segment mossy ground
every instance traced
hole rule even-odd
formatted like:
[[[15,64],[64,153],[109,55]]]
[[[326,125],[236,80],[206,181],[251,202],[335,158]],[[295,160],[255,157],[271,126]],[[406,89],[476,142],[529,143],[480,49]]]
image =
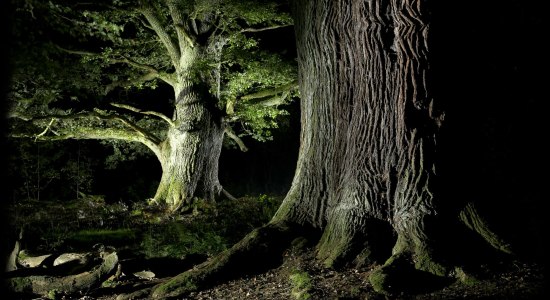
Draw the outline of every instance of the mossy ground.
[[[232,245],[252,230],[268,221],[271,214],[277,206],[279,199],[264,196],[243,198],[235,202],[221,202],[214,211],[209,205],[197,204],[196,214],[167,217],[159,213],[161,208],[151,208],[144,206],[130,207],[118,204],[110,205],[100,202],[83,202],[70,206],[60,204],[42,205],[41,210],[23,205],[18,207],[16,224],[25,224],[25,236],[35,238],[31,241],[22,241],[23,248],[38,254],[53,251],[73,251],[84,245],[73,243],[76,236],[87,237],[86,244],[96,242],[92,237],[97,237],[104,233],[114,241],[133,241],[125,244],[128,250],[140,252],[140,255],[179,258],[194,254],[210,257]],[[302,296],[312,299],[388,299],[487,299],[546,299],[544,269],[538,264],[515,261],[503,262],[496,266],[481,266],[482,273],[476,275],[475,280],[455,280],[435,289],[407,293],[393,291],[386,295],[375,292],[371,276],[380,265],[367,265],[360,268],[327,268],[317,259],[314,244],[302,239],[295,239],[290,248],[283,253],[283,262],[266,272],[246,275],[240,278],[222,282],[210,288],[191,293],[187,299],[244,299],[283,300],[296,298],[294,291],[300,290]],[[86,299],[115,300],[120,291],[116,287],[133,285],[137,283],[150,285],[163,278],[156,278],[151,281],[127,276],[123,281],[88,292]],[[298,271],[302,274],[307,274],[308,288],[297,288],[297,277],[292,275]],[[181,268],[174,264],[170,264],[170,268]],[[191,266],[187,266],[178,271],[188,270]],[[120,258],[125,259],[121,251]]]
[[[211,204],[200,200],[194,204],[193,214],[167,215],[162,207],[142,204],[128,205],[118,203],[110,204],[94,199],[82,199],[68,203],[60,202],[20,203],[12,207],[14,217],[10,222],[16,231],[23,229],[23,239],[20,247],[35,255],[64,251],[89,251],[93,245],[98,244],[136,252],[147,257],[170,257],[179,258],[194,254],[215,255],[238,241],[251,230],[268,222],[278,206],[281,198],[263,195],[240,198],[236,201],[219,202],[215,207]]]
[[[224,282],[211,288],[191,293],[187,299],[247,299],[280,300],[296,299],[293,292],[296,288],[296,283],[290,278],[295,273],[307,274],[310,283],[307,292],[309,299],[327,299],[386,300],[390,299],[394,300],[465,299],[504,299],[508,300],[523,299],[550,299],[546,297],[543,270],[539,265],[515,261],[504,263],[498,266],[483,266],[484,272],[476,282],[465,284],[459,280],[450,281],[447,285],[435,289],[412,293],[397,292],[385,295],[376,292],[369,279],[376,267],[328,269],[316,259],[314,247],[300,250],[288,250],[284,255],[284,260],[281,265],[267,272],[259,274],[251,274],[235,280]]]

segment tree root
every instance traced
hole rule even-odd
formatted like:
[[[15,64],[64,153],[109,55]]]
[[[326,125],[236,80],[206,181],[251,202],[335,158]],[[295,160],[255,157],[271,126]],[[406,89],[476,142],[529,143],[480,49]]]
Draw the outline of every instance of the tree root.
[[[477,256],[482,256],[479,252],[485,252],[494,255],[499,253],[512,254],[509,245],[505,244],[497,235],[490,230],[473,205],[469,204],[459,215],[459,220],[472,230],[476,235],[463,235],[463,230],[455,232],[462,238],[453,237],[434,244],[435,240],[420,239],[418,234],[408,238],[399,236],[394,247],[392,256],[381,266],[374,270],[369,277],[370,282],[376,292],[389,296],[402,292],[411,293],[424,293],[443,288],[446,285],[458,280],[465,284],[472,284],[478,280],[475,274],[465,270],[475,266],[471,263],[472,257],[461,255],[469,247],[462,247],[467,239]],[[434,250],[438,250],[439,256],[434,255]],[[442,242],[446,242],[450,245],[443,245]]]
[[[57,276],[43,275],[34,275],[22,277],[14,277],[6,279],[6,284],[9,290],[15,293],[21,293],[39,295],[47,298],[52,293],[73,294],[80,291],[85,291],[90,289],[99,285],[115,272],[118,264],[118,255],[114,252],[104,256],[102,264],[89,271],[74,275],[61,277]]]
[[[503,241],[497,234],[490,229],[486,221],[481,217],[473,203],[468,203],[463,210],[459,213],[459,219],[469,228],[480,235],[480,236],[494,248],[507,254],[513,254],[511,246]]]
[[[337,267],[338,263],[355,258],[354,263],[358,265],[364,265],[379,261],[383,254],[391,255],[384,264],[373,271],[368,279],[376,292],[390,296],[403,292],[412,294],[430,292],[444,287],[457,280],[467,284],[475,281],[475,276],[465,272],[458,261],[449,261],[444,257],[435,257],[425,241],[419,237],[393,240],[386,237],[392,234],[389,227],[372,222],[367,226],[373,230],[362,232],[353,232],[344,239],[340,231],[333,235],[327,235],[327,228],[318,243],[318,259],[322,260],[327,267]],[[270,223],[254,230],[234,246],[211,259],[191,269],[155,286],[149,290],[118,297],[119,300],[138,298],[146,294],[152,299],[180,299],[191,292],[209,288],[220,282],[236,278],[245,274],[262,272],[274,267],[282,260],[282,254],[298,235],[298,228],[305,230],[305,227],[292,226],[282,218],[276,218]],[[488,232],[475,213],[469,212],[461,216],[462,221],[469,220],[472,228],[476,228],[478,233]],[[498,245],[492,234],[481,234],[491,245],[505,252],[506,248]],[[389,254],[392,240],[394,244],[393,254]]]
[[[226,190],[222,188],[222,190],[221,191],[226,198],[232,201],[237,201],[238,199],[232,195]]]
[[[232,279],[247,273],[254,273],[261,272],[273,267],[282,261],[282,254],[284,250],[288,248],[292,239],[295,235],[291,227],[282,222],[277,223],[270,223],[254,230],[231,248],[221,253],[209,260],[154,287],[150,295],[152,299],[167,299],[180,297],[194,291],[210,287],[219,281]]]

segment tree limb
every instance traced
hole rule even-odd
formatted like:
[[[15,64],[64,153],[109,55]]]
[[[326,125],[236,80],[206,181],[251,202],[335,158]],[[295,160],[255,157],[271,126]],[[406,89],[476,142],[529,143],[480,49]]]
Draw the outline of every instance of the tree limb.
[[[242,140],[234,133],[230,127],[226,127],[224,130],[224,131],[228,136],[229,137],[236,142],[242,152],[247,152],[248,150],[248,149]]]
[[[118,103],[109,103],[113,106],[129,110],[138,113],[146,115],[151,115],[156,116],[167,122],[171,127],[175,126],[174,122],[169,118],[165,115],[161,113],[153,111],[143,111],[140,109],[129,105]]]
[[[151,73],[160,73],[158,70],[153,67],[149,65],[139,63],[135,61],[129,59],[125,57],[121,58],[123,59],[112,59],[114,58],[109,59],[110,62],[117,63],[125,63],[134,67],[137,68],[149,71]]]
[[[161,142],[160,139],[146,131],[146,130],[137,125],[131,121],[124,117],[113,114],[108,114],[105,112],[98,110],[95,111],[92,116],[98,119],[103,120],[115,120],[120,122],[129,127],[142,136],[147,139],[150,140],[156,144],[158,144]]]
[[[241,100],[248,100],[264,98],[277,95],[277,94],[285,92],[288,92],[298,88],[298,81],[294,81],[290,83],[285,85],[280,86],[276,88],[264,90],[254,93],[250,94],[240,97]]]
[[[44,130],[44,131],[40,133],[37,136],[36,134],[35,140],[46,134],[49,129],[50,129],[52,124],[53,124],[55,120],[53,117],[52,119],[45,129]]]
[[[160,139],[155,136],[124,117],[100,111],[88,112],[69,115],[52,115],[36,117],[32,117],[17,115],[11,115],[11,117],[17,118],[37,126],[42,126],[44,121],[51,120],[47,126],[49,130],[45,130],[39,134],[21,133],[14,132],[9,135],[12,137],[21,138],[25,137],[51,141],[71,139],[112,139],[139,142],[145,145],[156,154],[160,156]],[[95,120],[104,121],[117,121],[132,130],[113,127],[94,127],[93,125],[79,124],[78,126],[62,124],[63,121],[73,121],[84,120],[88,122]],[[47,131],[53,132],[53,135],[46,135]]]
[[[179,9],[177,7],[177,3],[173,0],[166,0],[166,3],[169,9],[172,20],[175,26],[178,39],[180,52],[184,54],[188,45],[191,49],[195,47],[195,41],[191,37],[186,31],[183,25],[184,25],[183,19]]]
[[[104,93],[107,94],[111,91],[117,87],[125,87],[134,85],[152,80],[158,78],[158,73],[147,73],[140,77],[129,80],[117,81],[111,83],[106,86],[105,91]]]
[[[155,68],[149,65],[139,63],[126,57],[121,58],[123,59],[110,58],[106,58],[108,63],[124,63],[136,68],[145,70],[149,72],[150,76],[157,74],[155,78],[159,78],[171,86],[175,86],[175,82],[170,76],[170,75],[159,71]],[[77,55],[81,55],[101,57],[103,56],[100,53],[96,53],[87,51],[77,50],[72,50],[64,48],[58,45],[55,45],[58,49],[64,52]],[[117,84],[113,86],[118,86]],[[109,89],[109,91],[113,89]]]
[[[272,97],[267,98],[262,100],[258,99],[256,99],[260,101],[252,101],[252,104],[260,105],[262,106],[269,107],[284,104],[285,100],[288,96],[290,91],[286,91],[281,94],[283,95],[276,95]]]
[[[281,28],[293,26],[293,24],[286,24],[282,25],[275,25],[267,27],[259,28],[245,28],[240,30],[241,33],[250,32],[259,32]]]
[[[176,86],[176,82],[170,77],[170,74],[167,74],[163,72],[158,71],[157,69],[149,65],[136,62],[137,61],[135,61],[125,57],[121,59],[117,59],[111,58],[110,57],[109,62],[116,63],[124,63],[134,67],[140,69],[146,70],[157,75],[157,79],[158,78],[162,80],[168,84],[172,86]]]
[[[179,70],[179,60],[181,56],[179,49],[169,35],[164,29],[160,21],[155,14],[152,7],[148,6],[143,6],[137,10],[147,19],[147,20],[167,50],[170,57],[174,66]]]
[[[92,52],[88,51],[76,50],[72,50],[64,48],[56,44],[54,44],[55,47],[60,50],[67,53],[79,55],[96,56],[101,56],[101,54],[99,53]]]

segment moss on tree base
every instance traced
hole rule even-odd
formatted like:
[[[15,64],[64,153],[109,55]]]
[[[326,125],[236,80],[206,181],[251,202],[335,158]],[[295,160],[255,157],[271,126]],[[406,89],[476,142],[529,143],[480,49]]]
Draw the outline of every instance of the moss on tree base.
[[[456,280],[446,275],[440,275],[442,269],[446,269],[441,265],[430,260],[430,262],[424,261],[423,267],[430,266],[430,271],[420,269],[418,263],[414,263],[409,255],[403,253],[391,256],[384,265],[377,268],[370,274],[369,281],[375,291],[381,294],[389,296],[404,292],[413,294],[420,293],[442,288],[442,287],[451,283]]]

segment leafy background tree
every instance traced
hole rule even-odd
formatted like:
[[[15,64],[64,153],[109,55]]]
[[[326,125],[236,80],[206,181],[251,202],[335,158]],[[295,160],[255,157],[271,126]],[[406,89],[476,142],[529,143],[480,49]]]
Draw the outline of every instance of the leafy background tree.
[[[270,1],[105,1],[94,3],[66,1],[50,2],[26,1],[16,3],[16,63],[10,96],[13,136],[30,137],[41,140],[88,139],[115,140],[115,154],[120,157],[122,147],[129,153],[154,152],[162,167],[162,178],[152,201],[164,204],[172,211],[188,206],[195,197],[214,199],[223,192],[230,197],[218,181],[218,162],[224,135],[226,145],[248,150],[241,137],[246,136],[262,141],[269,140],[281,117],[289,113],[283,108],[296,94],[296,68],[292,58],[273,51],[268,51],[261,45],[261,34],[287,27],[292,23],[285,7]],[[137,143],[121,146],[120,141]],[[161,91],[147,94],[147,89]]]

